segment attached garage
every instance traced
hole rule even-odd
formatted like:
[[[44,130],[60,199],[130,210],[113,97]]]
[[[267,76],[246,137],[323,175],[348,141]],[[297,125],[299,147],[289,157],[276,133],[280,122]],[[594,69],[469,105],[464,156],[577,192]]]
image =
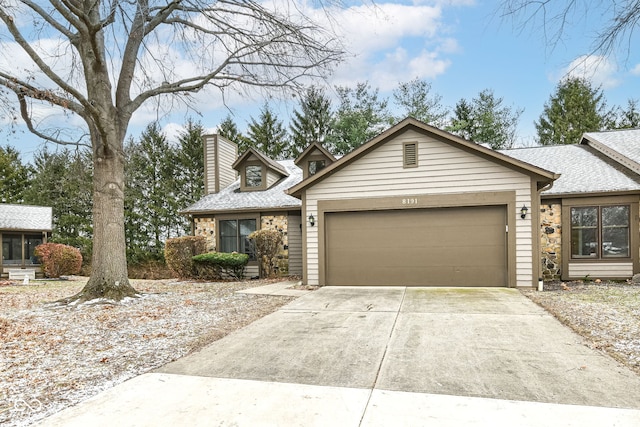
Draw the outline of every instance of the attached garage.
[[[540,270],[539,243],[539,193],[557,178],[553,173],[519,161],[412,119],[407,119],[289,190],[291,194],[301,198],[303,223],[303,282],[310,285],[357,286],[467,286],[530,287],[537,284]]]
[[[331,212],[325,214],[325,285],[354,285],[377,286],[399,285],[406,286],[508,286],[507,259],[506,206],[462,207],[348,212]]]

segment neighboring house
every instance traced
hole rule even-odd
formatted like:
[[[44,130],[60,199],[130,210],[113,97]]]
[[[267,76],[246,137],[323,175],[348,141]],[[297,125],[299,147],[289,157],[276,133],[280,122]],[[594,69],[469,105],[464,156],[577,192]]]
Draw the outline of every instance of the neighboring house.
[[[19,269],[30,269],[40,271],[39,261],[34,254],[35,247],[46,242],[52,231],[52,207],[46,207],[4,204],[0,204],[0,237],[2,244],[0,251],[1,264],[0,269],[2,276],[7,276],[10,270]]]
[[[237,158],[237,148],[233,143],[217,135],[207,135],[205,139],[205,197],[181,212],[191,217],[195,235],[205,236],[209,250],[246,253],[251,256],[246,275],[255,277],[258,273],[258,265],[247,235],[258,229],[276,229],[283,233],[283,244],[280,250],[277,269],[280,274],[302,275],[302,239],[301,200],[285,193],[288,189],[335,160],[333,156],[318,144],[311,144],[296,160],[274,161],[257,150],[250,149]]]
[[[214,135],[206,138],[207,177],[228,176],[231,182],[225,185],[209,180],[205,197],[184,211],[193,218],[194,234],[206,236],[211,250],[251,252],[247,235],[257,228],[276,228],[285,235],[279,263],[280,273],[301,274],[306,285],[508,286],[529,287],[537,285],[538,278],[627,278],[639,272],[638,203],[640,192],[640,130],[586,134],[578,145],[529,148],[497,152],[412,119],[406,119],[338,160],[317,143],[311,144],[296,160],[274,161],[253,149],[236,158],[220,155],[221,151],[235,154],[235,145]],[[257,275],[257,263],[252,259],[248,275]]]
[[[639,253],[640,249],[638,203],[640,199],[640,129],[586,133],[577,145],[550,146],[507,150],[502,152],[515,158],[561,174],[552,187],[541,194],[540,224],[542,255],[542,274],[545,279],[561,278],[566,280],[573,279],[626,279],[640,272]]]

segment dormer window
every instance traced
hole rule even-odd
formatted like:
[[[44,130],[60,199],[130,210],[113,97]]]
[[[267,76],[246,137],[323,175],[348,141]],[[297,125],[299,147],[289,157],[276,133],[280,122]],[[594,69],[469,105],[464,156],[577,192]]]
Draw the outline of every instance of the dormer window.
[[[324,168],[330,166],[337,159],[318,142],[313,142],[301,153],[295,161],[295,163],[303,172],[303,179],[306,179],[316,174]]]
[[[326,166],[326,161],[324,160],[312,160],[308,162],[308,175],[310,176],[314,175]]]
[[[263,169],[261,165],[247,165],[245,169],[245,186],[252,188],[261,187],[263,180],[262,173],[262,169]]]

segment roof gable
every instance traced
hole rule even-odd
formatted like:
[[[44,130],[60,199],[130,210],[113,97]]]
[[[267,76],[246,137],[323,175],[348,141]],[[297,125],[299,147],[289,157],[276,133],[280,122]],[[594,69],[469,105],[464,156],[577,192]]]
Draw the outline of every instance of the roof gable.
[[[20,205],[4,204],[0,204],[0,230],[41,231],[52,231],[52,207],[47,207]]]
[[[412,118],[407,118],[364,144],[314,175],[306,179],[299,184],[289,189],[289,194],[300,196],[305,190],[350,164],[371,151],[409,130],[414,130],[421,133],[427,134],[439,141],[456,147],[520,172],[533,177],[541,183],[540,188],[552,182],[559,176],[552,172],[505,155],[431,126]]]
[[[614,130],[602,132],[593,132],[585,133],[580,142],[581,144],[588,145],[615,161],[630,169],[636,173],[640,173],[640,129],[625,129],[623,130]]]
[[[267,156],[265,154],[254,148],[250,148],[244,152],[232,165],[233,168],[239,171],[243,164],[247,161],[253,160],[257,160],[264,164],[268,169],[270,169],[284,177],[288,176],[287,170],[281,165]]]
[[[321,144],[318,142],[312,142],[295,160],[295,164],[299,166],[307,157],[314,155],[321,155],[325,157],[331,162],[335,162],[336,158]]]

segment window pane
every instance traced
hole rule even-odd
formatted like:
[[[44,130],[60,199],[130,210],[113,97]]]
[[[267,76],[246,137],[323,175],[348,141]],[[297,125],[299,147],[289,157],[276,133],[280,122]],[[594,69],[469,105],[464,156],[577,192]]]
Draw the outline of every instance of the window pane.
[[[578,208],[571,208],[571,253],[573,258],[590,257],[598,257],[598,208],[594,207],[582,207]]]
[[[580,208],[571,208],[571,218],[572,228],[583,227],[597,227],[598,219],[598,209],[595,207],[582,207]]]
[[[39,264],[39,260],[35,255],[35,249],[38,245],[42,244],[42,236],[33,236],[25,235],[25,260],[26,264]]]
[[[309,175],[313,175],[325,167],[325,161],[323,160],[317,160],[315,161],[309,161]]]
[[[220,248],[218,248],[218,252],[231,252],[238,251],[237,244],[237,220],[222,220],[219,222],[220,226]]]
[[[256,219],[251,219],[249,220],[239,220],[240,230],[240,234],[239,238],[240,242],[240,247],[238,252],[248,254],[251,260],[256,260],[254,246],[248,237],[253,231],[256,231]]]
[[[602,252],[604,257],[629,257],[629,206],[608,206],[602,208]]]
[[[2,255],[3,259],[3,264],[14,265],[18,265],[22,263],[22,235],[3,234],[3,251]]]
[[[260,187],[262,184],[262,166],[258,165],[248,165],[245,169],[245,185],[248,187]]]

